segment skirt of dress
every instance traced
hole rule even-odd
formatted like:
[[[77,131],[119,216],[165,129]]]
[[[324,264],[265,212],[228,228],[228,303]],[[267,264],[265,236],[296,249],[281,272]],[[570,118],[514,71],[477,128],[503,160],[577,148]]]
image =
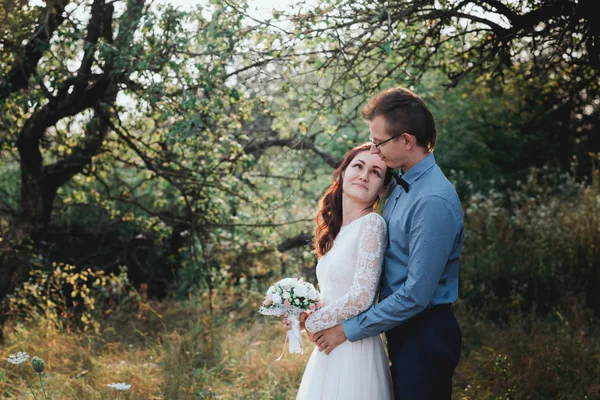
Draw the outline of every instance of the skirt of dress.
[[[308,361],[297,396],[297,400],[343,400],[389,400],[393,399],[393,391],[389,366],[381,338],[377,336],[354,342],[346,341],[337,347],[328,355],[320,351],[315,347]]]

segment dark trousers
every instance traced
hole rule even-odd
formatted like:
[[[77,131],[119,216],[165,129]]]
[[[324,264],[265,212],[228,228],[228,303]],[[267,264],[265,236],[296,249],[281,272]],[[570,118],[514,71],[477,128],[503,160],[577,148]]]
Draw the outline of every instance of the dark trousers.
[[[452,377],[459,360],[462,340],[461,331],[450,304],[443,304],[426,310],[401,325],[386,333],[388,352],[391,363],[391,370],[394,387],[395,400],[442,400],[451,399],[452,393]]]

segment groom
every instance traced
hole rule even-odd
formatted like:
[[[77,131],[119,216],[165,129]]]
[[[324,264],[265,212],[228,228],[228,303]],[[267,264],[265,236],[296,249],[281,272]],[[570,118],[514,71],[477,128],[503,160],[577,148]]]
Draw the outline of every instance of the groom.
[[[346,340],[353,342],[385,332],[396,399],[409,400],[450,399],[452,391],[452,377],[460,356],[461,332],[453,312],[452,303],[457,300],[459,260],[464,238],[462,211],[459,199],[454,188],[437,165],[433,153],[437,135],[433,115],[421,98],[405,88],[394,88],[380,93],[369,101],[362,111],[362,118],[369,122],[371,135],[371,152],[379,155],[389,168],[399,168],[402,173],[389,193],[383,215],[388,225],[389,242],[385,257],[381,281],[380,301],[368,310],[312,337],[319,349],[327,354]]]

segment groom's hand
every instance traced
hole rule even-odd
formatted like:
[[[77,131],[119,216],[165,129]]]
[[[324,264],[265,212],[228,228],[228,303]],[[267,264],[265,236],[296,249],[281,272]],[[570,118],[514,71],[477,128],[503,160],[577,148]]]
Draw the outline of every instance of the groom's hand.
[[[347,339],[342,325],[340,324],[328,329],[319,332],[314,335],[314,341],[318,346],[320,351],[324,351],[328,355],[334,348],[343,343]]]

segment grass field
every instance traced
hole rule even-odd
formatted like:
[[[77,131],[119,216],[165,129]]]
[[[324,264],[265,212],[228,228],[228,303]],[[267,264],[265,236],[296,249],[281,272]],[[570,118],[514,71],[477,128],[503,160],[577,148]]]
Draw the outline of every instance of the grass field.
[[[85,333],[56,328],[56,324],[46,316],[32,319],[26,323],[12,321],[5,329],[4,358],[21,350],[40,357],[47,362],[43,380],[52,399],[116,399],[118,394],[106,385],[113,382],[124,382],[132,385],[131,389],[120,394],[120,399],[289,399],[294,397],[312,346],[305,337],[308,351],[301,355],[287,355],[279,362],[275,361],[283,348],[284,334],[278,319],[260,316],[255,312],[263,296],[259,292],[237,287],[214,292],[210,306],[207,295],[190,298],[186,301],[167,300],[160,302],[139,301],[135,306],[118,309],[100,323],[99,333]],[[502,326],[494,324],[459,303],[455,309],[463,330],[463,355],[454,379],[454,399],[600,399],[600,333],[592,329],[589,317],[574,305],[570,313],[558,314],[543,320],[528,316],[516,317]],[[27,377],[35,389],[39,389],[39,382],[28,364],[18,367],[4,362],[0,371],[0,389],[4,398],[19,399],[33,398],[22,377]]]

